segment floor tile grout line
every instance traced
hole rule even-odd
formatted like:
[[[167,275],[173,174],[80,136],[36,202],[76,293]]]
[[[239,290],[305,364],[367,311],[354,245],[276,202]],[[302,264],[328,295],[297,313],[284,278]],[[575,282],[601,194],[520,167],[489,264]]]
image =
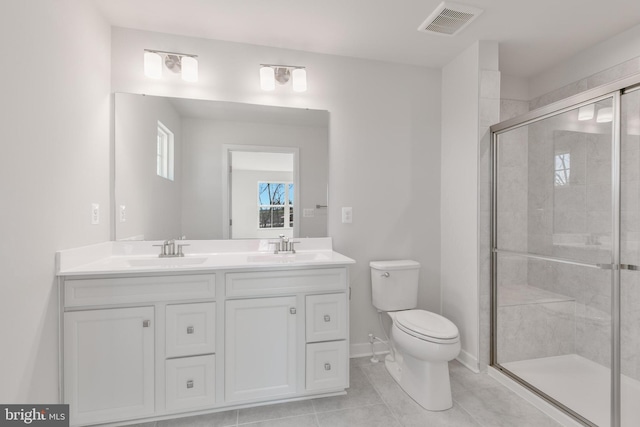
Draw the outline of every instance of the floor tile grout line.
[[[485,424],[466,408],[464,404],[457,400],[452,397],[453,401],[458,405],[460,409],[461,409],[468,414],[475,421],[482,427],[492,427],[490,426],[486,426]],[[463,393],[468,393],[471,391],[466,389],[465,389]]]
[[[375,384],[371,379],[366,370],[362,369],[361,369],[363,373],[367,379],[373,387],[375,391],[378,395],[385,406],[391,414],[394,419],[398,425],[398,426],[402,427],[402,424],[396,415],[382,395],[379,391]]]
[[[490,427],[492,426],[487,426],[479,419],[473,414],[462,404],[458,401],[453,400],[458,406],[461,410],[468,414],[479,426],[484,427]]]

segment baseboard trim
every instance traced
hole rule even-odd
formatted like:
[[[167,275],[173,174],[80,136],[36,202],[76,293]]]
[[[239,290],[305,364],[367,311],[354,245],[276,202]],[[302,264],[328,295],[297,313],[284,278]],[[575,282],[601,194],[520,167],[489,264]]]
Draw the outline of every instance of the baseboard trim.
[[[456,359],[463,365],[475,373],[479,373],[480,372],[478,359],[462,349],[460,353]]]

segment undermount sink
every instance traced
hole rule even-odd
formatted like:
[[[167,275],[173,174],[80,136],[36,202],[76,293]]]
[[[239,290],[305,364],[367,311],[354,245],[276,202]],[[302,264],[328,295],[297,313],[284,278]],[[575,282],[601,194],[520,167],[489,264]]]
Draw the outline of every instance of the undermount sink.
[[[202,264],[208,259],[205,257],[166,257],[164,258],[158,257],[156,258],[132,259],[126,260],[127,265],[130,267],[150,267],[159,266],[157,267],[168,266],[172,267],[179,266],[188,266]]]
[[[330,259],[327,255],[320,253],[295,253],[291,254],[269,254],[251,255],[247,257],[247,261],[251,263],[292,263],[297,262],[320,261]]]

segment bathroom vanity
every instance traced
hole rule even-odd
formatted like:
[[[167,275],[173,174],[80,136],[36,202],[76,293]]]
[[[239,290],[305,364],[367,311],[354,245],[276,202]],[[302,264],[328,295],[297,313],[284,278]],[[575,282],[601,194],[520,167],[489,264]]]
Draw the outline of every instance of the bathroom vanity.
[[[296,254],[273,254],[266,240],[224,241],[191,241],[185,257],[159,258],[152,242],[111,242],[57,253],[60,305],[60,400],[70,405],[70,421],[72,426],[152,420],[263,404],[346,393],[349,375],[348,353],[349,295],[348,265],[355,261],[332,251],[330,238],[300,239]]]

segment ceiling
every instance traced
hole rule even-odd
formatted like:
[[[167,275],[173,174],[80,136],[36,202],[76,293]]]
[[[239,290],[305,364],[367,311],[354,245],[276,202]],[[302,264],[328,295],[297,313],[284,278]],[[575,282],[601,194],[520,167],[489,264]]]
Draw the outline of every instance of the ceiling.
[[[439,0],[111,0],[88,0],[94,2],[113,26],[228,41],[438,68],[445,65],[476,40],[494,40],[500,43],[500,70],[506,74],[528,78],[546,70],[592,45],[605,40],[640,23],[640,8],[637,0],[457,0],[462,4],[480,8],[485,11],[458,35],[453,37],[434,35],[418,32],[417,28],[439,4]]]

